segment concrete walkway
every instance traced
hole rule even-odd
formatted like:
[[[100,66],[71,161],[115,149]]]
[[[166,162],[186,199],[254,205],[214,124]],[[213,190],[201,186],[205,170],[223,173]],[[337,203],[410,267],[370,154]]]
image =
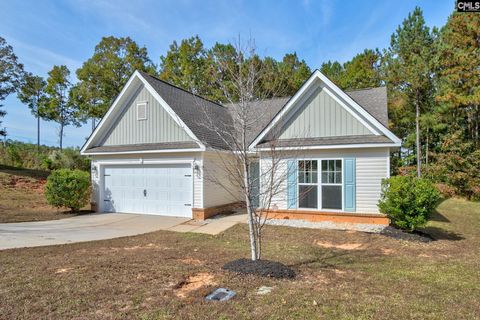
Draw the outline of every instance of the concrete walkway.
[[[240,214],[215,218],[204,221],[196,221],[184,218],[149,215],[114,213],[96,214],[49,221],[36,222],[6,223],[0,224],[0,250],[4,249],[41,246],[109,239],[120,237],[137,235],[160,230],[166,230],[180,232],[192,232],[210,234],[214,235],[222,232],[240,222],[246,221],[246,216]]]

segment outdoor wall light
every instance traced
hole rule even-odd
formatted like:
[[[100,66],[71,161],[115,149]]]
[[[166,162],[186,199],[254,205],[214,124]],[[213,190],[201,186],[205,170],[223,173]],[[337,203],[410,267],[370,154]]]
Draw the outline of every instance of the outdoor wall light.
[[[92,175],[96,180],[98,177],[98,169],[96,165],[92,164],[92,170],[91,168]]]
[[[194,174],[198,177],[200,177],[200,165],[199,167],[198,163],[194,162],[193,165]]]

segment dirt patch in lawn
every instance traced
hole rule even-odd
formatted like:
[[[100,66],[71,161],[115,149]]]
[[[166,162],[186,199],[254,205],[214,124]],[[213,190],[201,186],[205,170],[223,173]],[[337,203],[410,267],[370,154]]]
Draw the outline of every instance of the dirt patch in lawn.
[[[315,244],[324,248],[331,248],[345,250],[358,250],[362,249],[363,244],[361,243],[350,243],[338,244],[330,242],[324,241],[316,241]]]
[[[181,259],[180,262],[181,262],[188,265],[196,266],[200,266],[205,264],[205,262],[198,259],[190,258],[184,258],[186,259]]]
[[[180,298],[185,298],[193,292],[198,290],[203,287],[215,285],[216,284],[214,280],[214,275],[204,272],[206,273],[200,273],[189,277],[177,285],[174,290],[175,295]]]

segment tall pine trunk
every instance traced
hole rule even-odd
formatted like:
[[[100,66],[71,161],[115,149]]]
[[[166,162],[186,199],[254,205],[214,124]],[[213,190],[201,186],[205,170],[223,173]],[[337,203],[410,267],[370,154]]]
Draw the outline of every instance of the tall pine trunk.
[[[420,108],[419,103],[418,94],[417,92],[416,105],[416,120],[415,118],[416,126],[416,141],[417,161],[417,177],[421,177],[421,154],[420,133],[420,126],[419,122],[420,114]]]
[[[38,106],[37,107],[37,116],[36,114],[37,120],[37,152],[41,151],[40,150],[40,116]]]
[[[63,148],[63,138],[64,124],[62,121],[60,124],[59,142],[60,146],[60,149],[62,152]]]

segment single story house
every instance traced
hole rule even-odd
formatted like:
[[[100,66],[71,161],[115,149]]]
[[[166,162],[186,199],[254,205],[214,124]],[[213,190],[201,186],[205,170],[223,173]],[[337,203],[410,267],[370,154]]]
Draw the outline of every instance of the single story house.
[[[265,120],[249,134],[249,149],[259,157],[258,169],[261,173],[269,156],[268,143],[275,140],[277,152],[298,151],[296,155],[282,160],[287,172],[275,178],[285,187],[271,199],[270,215],[276,218],[305,220],[388,224],[388,219],[378,211],[377,203],[380,197],[382,179],[390,176],[390,150],[400,147],[402,141],[388,129],[387,100],[386,87],[344,92],[317,69],[292,97],[259,101],[255,103]],[[215,172],[220,165],[219,153],[226,148],[224,140],[199,122],[205,114],[201,109],[208,110],[219,123],[232,121],[230,108],[205,99],[145,73],[136,70],[81,150],[81,154],[91,158],[93,192],[91,205],[99,212],[120,212],[164,215],[204,219],[221,211],[238,202],[239,198],[235,193],[219,187],[206,177],[206,171]]]

